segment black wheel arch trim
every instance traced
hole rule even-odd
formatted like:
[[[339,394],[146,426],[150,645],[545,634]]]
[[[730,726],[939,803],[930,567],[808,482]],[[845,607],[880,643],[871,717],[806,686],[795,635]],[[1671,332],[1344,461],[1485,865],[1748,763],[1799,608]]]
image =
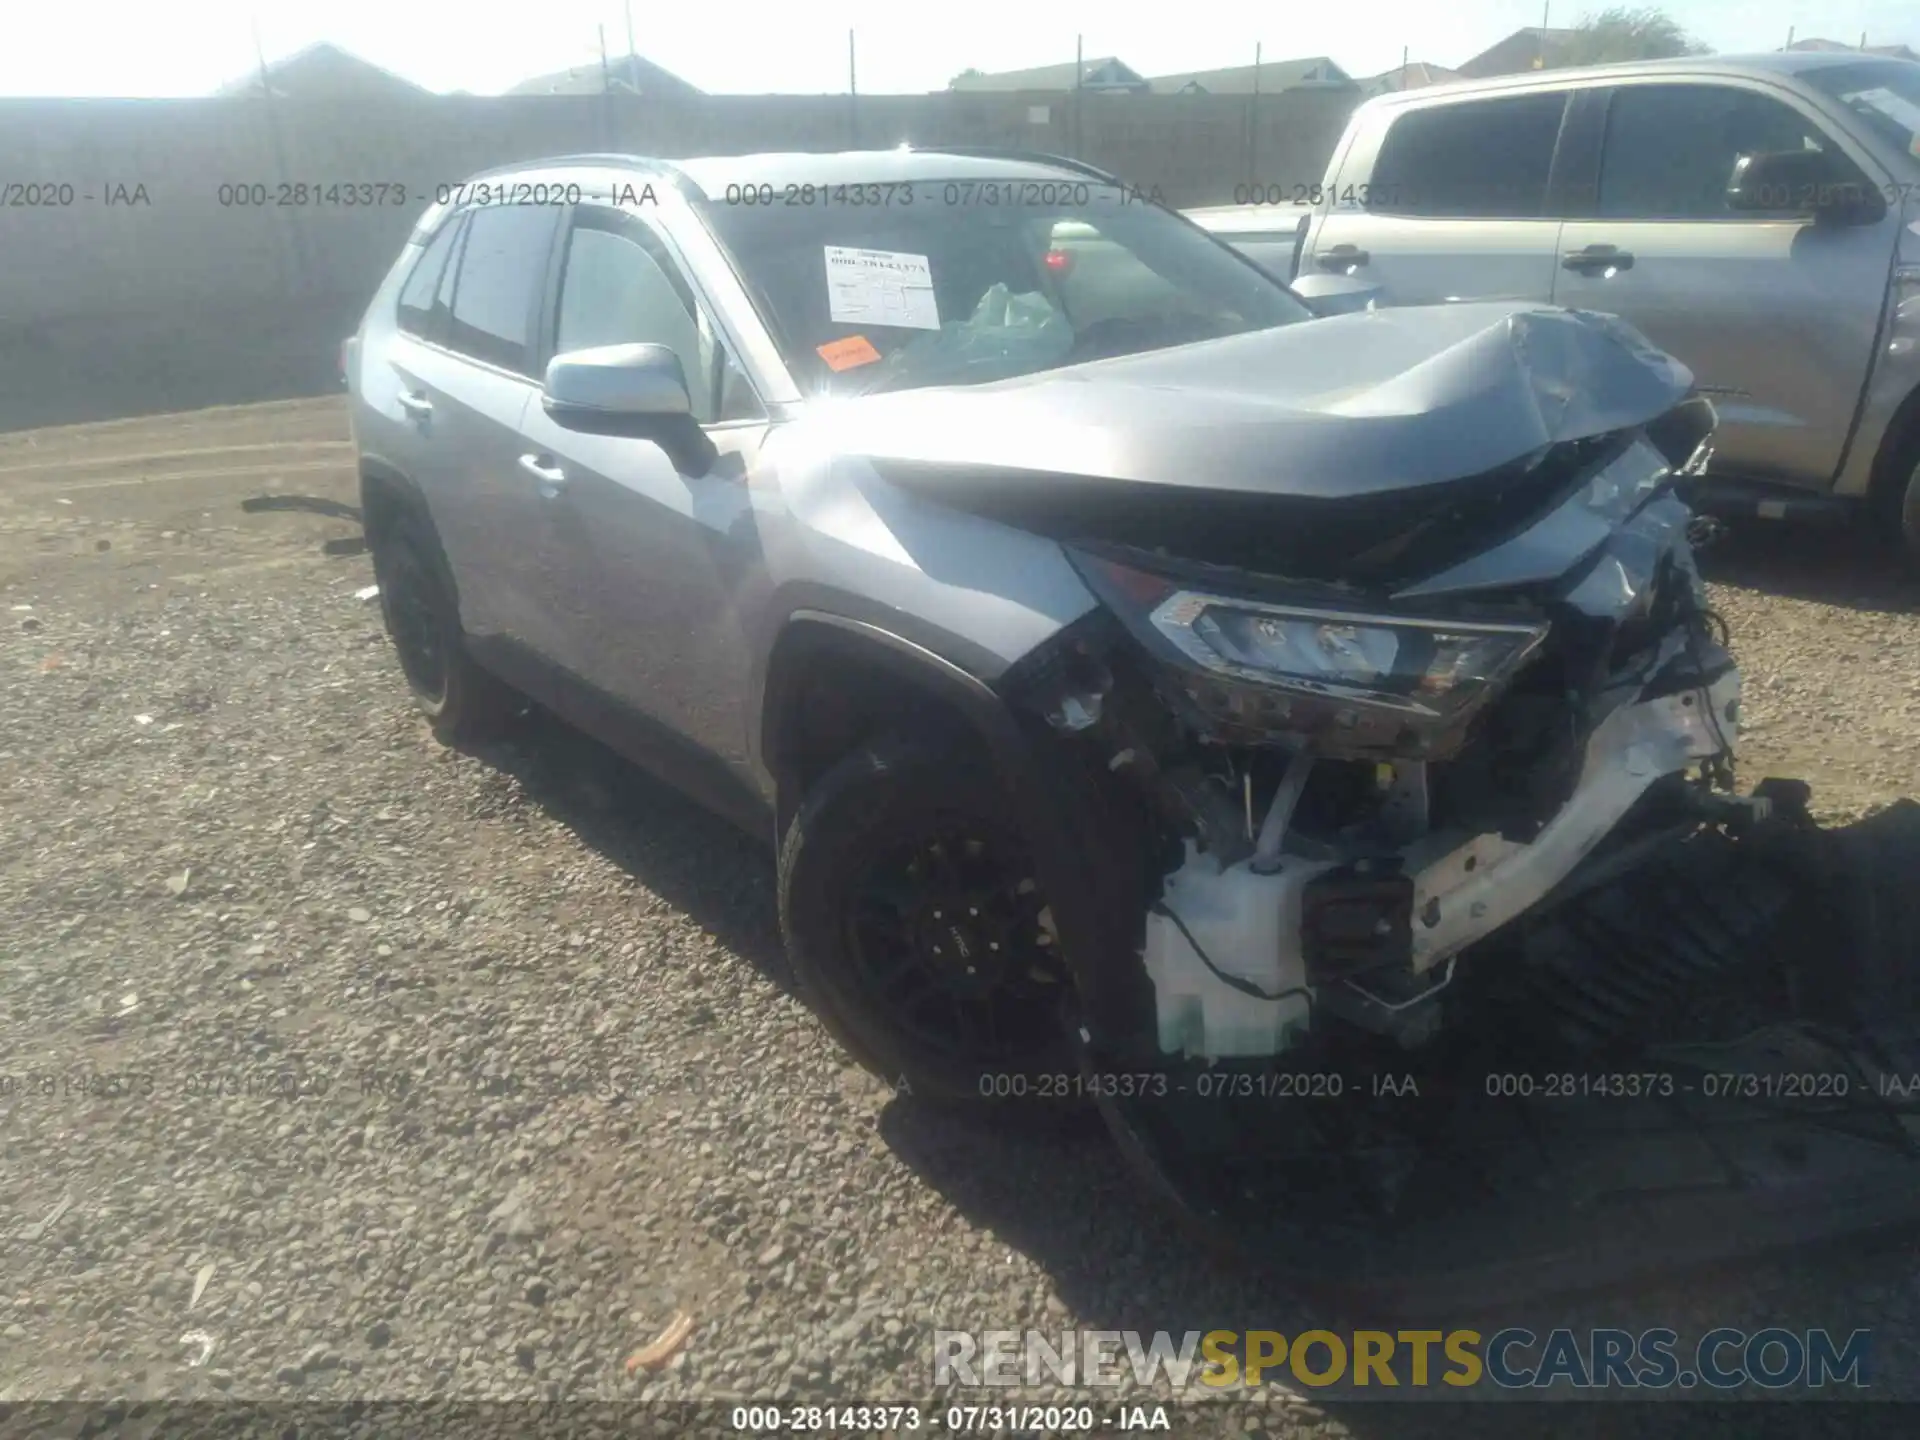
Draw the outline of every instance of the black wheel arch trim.
[[[1101,962],[1125,939],[1100,898],[1112,889],[1101,874],[1099,853],[1069,819],[1085,801],[1075,795],[1069,767],[1044,764],[1035,739],[1022,727],[1014,710],[988,681],[945,656],[882,625],[822,611],[799,609],[790,614],[778,637],[783,641],[798,627],[818,627],[821,634],[861,648],[877,664],[949,708],[979,740],[1013,808],[1013,819],[1030,847],[1033,864],[1079,996],[1082,1017],[1095,1034],[1115,1034],[1138,1021],[1132,1007],[1111,981],[1111,967]],[[807,671],[803,661],[810,646],[778,644],[772,650],[762,690],[760,750],[776,786],[776,823],[782,835],[801,804],[775,732],[785,703]]]
[[[1906,489],[1913,476],[1913,466],[1920,461],[1920,384],[1916,384],[1901,399],[1882,434],[1869,475],[1868,488],[1865,497],[1869,505],[1897,520],[1904,502]]]
[[[437,576],[459,610],[460,592],[456,576],[446,554],[426,496],[416,481],[392,465],[364,455],[361,459],[359,484],[363,530],[371,553],[375,548],[376,507],[372,493],[377,489],[391,493],[396,499],[402,512],[417,519],[423,531]]]
[[[788,614],[767,654],[760,682],[758,753],[779,794],[775,813],[782,833],[800,806],[780,727],[792,696],[808,674],[806,659],[822,644],[853,647],[893,676],[923,690],[952,709],[982,741],[998,770],[1010,748],[1022,741],[1010,712],[987,679],[933,649],[874,622],[810,608],[799,608]]]

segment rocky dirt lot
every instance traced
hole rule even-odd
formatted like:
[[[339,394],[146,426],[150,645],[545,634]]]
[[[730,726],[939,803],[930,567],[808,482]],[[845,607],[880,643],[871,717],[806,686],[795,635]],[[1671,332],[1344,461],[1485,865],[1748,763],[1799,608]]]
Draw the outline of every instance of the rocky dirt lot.
[[[1211,1265],[1142,1198],[1104,1135],[1048,1139],[988,1134],[933,1114],[852,1069],[782,984],[768,856],[655,785],[549,727],[483,755],[441,749],[409,709],[374,606],[354,597],[372,576],[345,520],[238,508],[261,492],[354,498],[342,404],[328,399],[0,437],[0,1300],[0,1397],[629,1397],[926,1401],[935,1329],[1300,1329],[1307,1316],[1268,1284]],[[1920,787],[1920,602],[1848,546],[1796,536],[1730,542],[1710,566],[1748,676],[1746,773],[1807,776],[1825,815],[1843,818]],[[1911,1243],[1790,1260],[1507,1316],[1433,1316],[1431,1324],[1873,1327],[1877,1388],[1919,1399],[1920,1252]],[[1262,1422],[1270,1433],[1376,1433],[1387,1422],[1291,1407]],[[630,1375],[624,1361],[684,1311],[695,1328],[667,1368]]]

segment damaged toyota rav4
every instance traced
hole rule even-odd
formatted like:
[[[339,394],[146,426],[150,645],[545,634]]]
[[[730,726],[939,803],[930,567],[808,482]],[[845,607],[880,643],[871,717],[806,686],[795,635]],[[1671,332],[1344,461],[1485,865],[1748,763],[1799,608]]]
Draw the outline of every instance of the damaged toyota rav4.
[[[479,177],[425,214],[348,349],[366,527],[389,628],[418,703],[449,738],[481,732],[531,698],[777,846],[779,917],[798,988],[852,1056],[914,1094],[981,1103],[1136,1100],[1192,1089],[1186,1076],[1272,1073],[1294,1056],[1419,1055],[1513,1002],[1488,981],[1515,969],[1501,943],[1616,876],[1685,873],[1671,846],[1802,811],[1800,786],[1733,792],[1740,677],[1696,569],[1675,482],[1708,454],[1714,417],[1684,368],[1615,318],[1532,305],[1472,304],[1319,317],[1282,284],[1139,190],[1068,160],[909,150],[674,161],[581,156]],[[1687,964],[1640,960],[1590,943],[1518,1030],[1618,1038]],[[1725,932],[1694,947],[1703,969],[1730,943]]]

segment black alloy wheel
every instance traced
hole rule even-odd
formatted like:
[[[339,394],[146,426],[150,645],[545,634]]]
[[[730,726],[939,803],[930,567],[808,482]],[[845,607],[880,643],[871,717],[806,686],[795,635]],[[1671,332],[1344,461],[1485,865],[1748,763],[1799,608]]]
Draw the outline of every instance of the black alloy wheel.
[[[847,947],[877,1006],[915,1043],[970,1064],[1017,1068],[1058,1043],[1058,1007],[1064,975],[1044,917],[1045,904],[1016,841],[969,816],[931,816],[926,833],[876,848],[847,896],[844,918]]]
[[[874,742],[839,762],[813,784],[783,839],[779,883],[781,927],[794,980],[802,997],[855,1060],[898,1089],[935,1102],[1037,1114],[1081,1109],[1072,1026],[1076,995],[1027,846],[994,773],[961,745],[892,737]]]
[[[421,523],[408,517],[377,538],[372,548],[383,616],[398,659],[416,705],[444,742],[457,743],[480,739],[499,733],[524,703],[512,689],[474,661],[469,654],[455,597],[434,557],[438,554]]]
[[[431,579],[413,545],[401,545],[381,572],[381,596],[390,633],[404,675],[418,695],[431,705],[444,701],[447,687],[448,661],[440,587]]]

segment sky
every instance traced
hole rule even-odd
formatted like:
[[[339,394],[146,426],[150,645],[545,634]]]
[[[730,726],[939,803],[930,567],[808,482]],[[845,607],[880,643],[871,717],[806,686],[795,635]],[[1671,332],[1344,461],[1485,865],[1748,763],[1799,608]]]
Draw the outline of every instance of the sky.
[[[1218,0],[1121,7],[1089,0],[967,0],[943,7],[910,0],[736,0],[716,5],[631,0],[636,51],[711,93],[829,93],[848,87],[848,30],[855,31],[858,89],[871,94],[937,90],[965,67],[996,70],[1072,61],[1079,34],[1087,57],[1115,55],[1147,75],[1249,63],[1322,54],[1361,77],[1398,65],[1402,57],[1454,65],[1525,24],[1565,25],[1606,4],[1572,0],[1374,0],[1363,7]],[[598,61],[601,25],[610,55],[625,54],[629,9],[618,0],[339,0],[274,4],[251,0],[102,0],[64,5],[18,2],[9,7],[0,54],[0,96],[194,96],[257,67],[255,35],[269,61],[325,39],[432,90],[494,94],[527,76]],[[1696,37],[1721,52],[1779,48],[1789,35],[1920,46],[1920,3],[1907,0],[1675,0],[1663,7]]]

